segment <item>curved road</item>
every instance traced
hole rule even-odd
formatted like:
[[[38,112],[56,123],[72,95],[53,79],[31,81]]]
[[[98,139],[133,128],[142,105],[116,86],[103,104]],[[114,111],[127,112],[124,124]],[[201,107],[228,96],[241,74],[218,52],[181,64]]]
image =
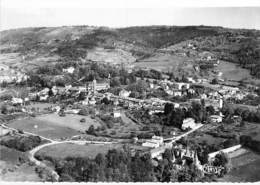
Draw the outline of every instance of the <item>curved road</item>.
[[[24,132],[24,134],[29,135],[38,136],[42,139],[49,141],[49,143],[46,143],[38,146],[34,148],[28,152],[28,156],[29,160],[38,166],[42,167],[51,172],[51,174],[55,180],[56,181],[60,180],[59,179],[59,176],[56,171],[51,168],[44,163],[45,162],[40,161],[35,158],[35,155],[37,152],[45,147],[58,144],[67,143],[71,143],[80,145],[91,144],[113,144],[118,142],[103,142],[97,141],[79,140],[73,140],[57,141],[41,136],[37,135],[33,133],[28,132]],[[18,130],[7,126],[3,124],[0,125],[4,128],[18,132]]]

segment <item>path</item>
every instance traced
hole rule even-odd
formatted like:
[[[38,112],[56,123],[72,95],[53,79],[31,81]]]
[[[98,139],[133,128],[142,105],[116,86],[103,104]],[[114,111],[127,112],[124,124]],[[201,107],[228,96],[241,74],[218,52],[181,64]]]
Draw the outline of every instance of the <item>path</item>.
[[[164,141],[168,141],[171,140],[171,142],[169,143],[171,143],[175,142],[183,137],[184,137],[197,130],[203,126],[203,124],[198,124],[196,127],[189,131],[181,135],[175,137],[164,139]]]
[[[59,176],[56,171],[49,167],[43,162],[38,160],[35,158],[35,154],[40,150],[46,147],[53,145],[67,143],[71,143],[80,145],[91,144],[113,144],[118,142],[106,142],[98,141],[80,140],[73,140],[57,141],[41,136],[39,136],[42,139],[49,141],[49,143],[46,143],[38,146],[34,148],[28,152],[28,159],[36,165],[46,169],[47,170],[51,172],[51,174],[55,181],[57,181],[59,180]],[[18,130],[1,124],[2,127],[8,129],[18,132]],[[38,136],[36,134],[28,132],[24,132],[24,134]]]

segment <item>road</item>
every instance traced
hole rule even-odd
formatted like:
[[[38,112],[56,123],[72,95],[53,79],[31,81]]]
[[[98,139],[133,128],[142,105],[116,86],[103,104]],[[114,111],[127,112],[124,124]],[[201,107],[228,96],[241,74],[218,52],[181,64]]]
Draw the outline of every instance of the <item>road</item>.
[[[178,140],[184,137],[197,130],[203,126],[203,124],[198,124],[195,128],[181,135],[175,137],[164,139],[164,141],[168,141],[171,140],[170,144],[171,143],[176,142]]]
[[[44,162],[40,161],[35,158],[35,154],[40,150],[46,147],[53,145],[61,144],[65,143],[69,143],[81,145],[90,144],[113,144],[118,142],[104,142],[98,141],[80,140],[73,140],[57,141],[41,136],[39,136],[42,139],[49,141],[49,143],[46,143],[38,146],[34,148],[28,152],[28,157],[31,162],[40,167],[44,168],[51,173],[52,176],[55,181],[57,181],[59,180],[59,176],[57,172],[51,168],[47,166]],[[18,130],[7,126],[3,124],[1,124],[2,127],[13,131],[18,132]],[[36,134],[28,132],[24,132],[24,134],[29,135],[37,136]]]

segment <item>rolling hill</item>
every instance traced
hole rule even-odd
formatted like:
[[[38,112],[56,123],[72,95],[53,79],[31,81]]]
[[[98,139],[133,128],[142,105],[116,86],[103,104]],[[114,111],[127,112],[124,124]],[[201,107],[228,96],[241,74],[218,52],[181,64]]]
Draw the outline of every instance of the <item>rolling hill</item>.
[[[243,45],[255,39],[258,50],[260,43],[260,31],[256,30],[235,29],[231,29],[219,27],[201,26],[146,26],[122,28],[116,29],[104,27],[76,26],[65,26],[63,27],[50,27],[26,28],[7,30],[0,32],[0,53],[1,51],[0,63],[25,70],[30,70],[39,66],[50,65],[60,62],[83,60],[89,61],[106,62],[117,64],[123,63],[132,64],[139,66],[154,65],[162,69],[170,65],[172,70],[177,70],[178,66],[184,67],[192,61],[200,57],[200,53],[206,51],[210,52],[219,58],[230,62],[239,63],[237,54]],[[187,49],[188,43],[192,43],[196,46],[196,50]],[[253,62],[256,68],[260,66],[259,58]],[[255,72],[251,70],[251,73],[260,77],[260,73]],[[180,53],[186,56],[179,56]],[[176,54],[175,50],[178,50],[178,54]],[[246,64],[244,68],[249,68]],[[156,63],[161,61],[161,64]]]

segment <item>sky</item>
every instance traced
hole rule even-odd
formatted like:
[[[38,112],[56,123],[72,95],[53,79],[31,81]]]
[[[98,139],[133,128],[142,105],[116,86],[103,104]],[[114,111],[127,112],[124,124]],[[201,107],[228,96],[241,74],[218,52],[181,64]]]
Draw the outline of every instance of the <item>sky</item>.
[[[99,26],[120,27],[151,25],[199,25],[220,26],[234,28],[260,29],[260,0],[0,0],[0,30],[27,27],[50,27],[59,26],[82,25]]]

